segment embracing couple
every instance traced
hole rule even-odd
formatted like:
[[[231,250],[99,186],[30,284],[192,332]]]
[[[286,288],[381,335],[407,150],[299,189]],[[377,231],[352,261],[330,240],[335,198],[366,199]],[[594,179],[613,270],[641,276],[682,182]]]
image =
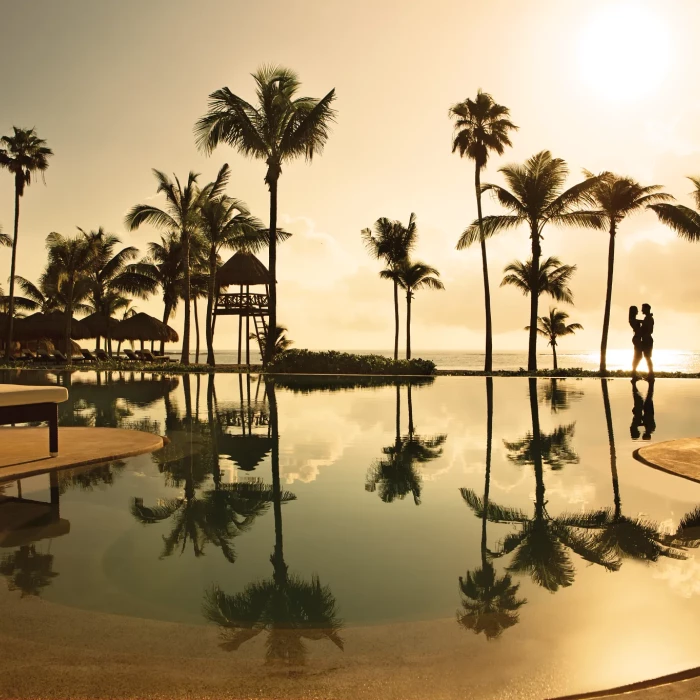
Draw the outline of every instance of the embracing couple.
[[[637,368],[643,357],[646,359],[649,373],[649,377],[653,377],[653,364],[652,360],[654,320],[650,305],[646,303],[642,305],[643,319],[637,319],[639,309],[635,306],[631,306],[629,310],[629,321],[634,333],[632,341],[634,348],[634,354],[632,371],[634,376],[636,376]]]

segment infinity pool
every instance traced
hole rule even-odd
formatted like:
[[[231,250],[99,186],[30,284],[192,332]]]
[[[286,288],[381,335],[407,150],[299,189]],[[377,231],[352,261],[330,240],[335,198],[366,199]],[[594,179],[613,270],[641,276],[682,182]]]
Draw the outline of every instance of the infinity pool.
[[[644,443],[697,435],[700,385],[692,380],[658,380],[651,396],[645,382],[594,380],[442,377],[412,385],[313,380],[267,384],[257,375],[154,376],[147,374],[77,372],[61,374],[24,372],[0,375],[0,382],[60,383],[68,387],[71,401],[61,406],[61,424],[131,427],[167,435],[171,442],[160,452],[100,466],[59,472],[59,511],[47,519],[37,501],[49,501],[49,478],[45,475],[0,485],[0,634],[34,657],[19,674],[20,652],[0,662],[0,694],[62,696],[76,688],[96,693],[102,677],[116,695],[196,694],[238,697],[548,697],[612,687],[700,665],[700,592],[699,523],[700,485],[649,468],[633,459],[633,451]],[[102,648],[120,668],[86,662]]]

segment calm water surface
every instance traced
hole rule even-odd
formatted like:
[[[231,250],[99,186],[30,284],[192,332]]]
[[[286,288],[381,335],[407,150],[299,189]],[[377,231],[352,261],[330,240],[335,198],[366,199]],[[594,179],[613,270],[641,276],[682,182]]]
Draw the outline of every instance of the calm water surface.
[[[498,379],[443,377],[420,384],[359,387],[304,382],[266,387],[258,376],[216,375],[163,377],[146,374],[77,372],[65,374],[26,372],[0,376],[0,382],[61,383],[69,387],[70,401],[61,406],[61,424],[132,427],[167,435],[171,442],[160,452],[96,467],[59,472],[60,517],[37,522],[31,504],[25,517],[2,517],[2,510],[22,500],[49,501],[47,475],[0,485],[0,576],[20,607],[33,595],[66,606],[152,619],[222,627],[222,644],[234,656],[257,633],[267,634],[266,661],[299,667],[316,653],[350,654],[343,641],[358,627],[451,619],[467,674],[472,663],[506,670],[516,656],[560,694],[613,686],[698,665],[700,607],[700,518],[692,513],[700,503],[700,485],[647,468],[633,459],[632,452],[646,442],[697,435],[700,387],[694,380],[658,380],[652,394],[644,381],[635,395],[630,381]],[[490,681],[495,695],[523,681],[504,670]],[[390,646],[371,653],[392,655]]]

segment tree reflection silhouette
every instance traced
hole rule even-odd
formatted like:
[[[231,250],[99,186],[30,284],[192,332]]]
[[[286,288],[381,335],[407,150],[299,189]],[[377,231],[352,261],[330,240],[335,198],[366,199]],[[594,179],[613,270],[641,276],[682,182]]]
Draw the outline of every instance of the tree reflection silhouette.
[[[275,543],[273,553],[270,558],[273,568],[272,578],[250,583],[239,593],[228,595],[218,586],[213,586],[205,595],[203,610],[205,617],[222,628],[222,648],[234,651],[247,641],[266,631],[266,663],[272,665],[297,666],[306,664],[308,652],[303,640],[327,639],[343,650],[343,641],[339,634],[343,624],[336,613],[336,602],[328,586],[322,585],[318,577],[314,575],[309,582],[289,573],[283,554],[282,504],[284,500],[279,471],[279,436],[278,413],[274,384],[267,382],[272,440],[272,472],[275,531]]]
[[[406,495],[411,494],[416,505],[420,504],[422,480],[416,465],[427,463],[442,456],[442,447],[448,436],[443,434],[428,437],[416,435],[413,417],[412,388],[410,382],[407,387],[408,419],[408,435],[401,436],[401,384],[396,383],[396,405],[395,438],[393,444],[382,448],[383,458],[379,460],[368,470],[365,487],[368,492],[377,491],[382,501],[389,503],[397,499],[403,499]]]
[[[564,379],[552,378],[547,382],[543,381],[539,386],[539,400],[550,405],[551,413],[555,414],[561,411],[568,410],[572,401],[579,400],[583,395],[583,391],[577,388],[572,388],[570,384]]]
[[[197,419],[198,411],[193,416],[189,376],[185,375],[182,380],[185,396],[185,415],[183,419],[166,398],[166,421],[170,443],[152,456],[170,484],[177,487],[183,486],[183,497],[166,500],[154,506],[146,506],[141,499],[135,498],[131,507],[133,518],[146,525],[172,519],[172,529],[163,538],[164,545],[160,558],[171,556],[178,548],[182,554],[190,544],[195,557],[203,556],[207,542],[217,546],[229,563],[236,560],[233,538],[249,530],[256,518],[265,512],[274,499],[273,488],[258,480],[225,484],[220,480],[218,441],[221,428],[214,402],[214,376],[210,375],[207,395],[208,407],[206,423]],[[282,501],[293,500],[295,495],[285,491],[279,495]],[[212,477],[213,488],[201,490],[208,477]]]
[[[0,573],[8,578],[8,587],[10,591],[20,590],[22,598],[32,595],[39,596],[42,589],[50,585],[53,578],[58,577],[58,573],[53,571],[54,556],[51,554],[38,552],[34,544],[22,545],[16,550],[11,553],[0,558]]]
[[[578,460],[568,443],[573,431],[573,425],[562,427],[547,435],[541,433],[537,397],[537,379],[529,379],[529,390],[532,431],[522,440],[504,445],[514,453],[509,456],[515,463],[531,465],[534,469],[536,490],[533,516],[529,517],[522,510],[483,502],[472,490],[464,489],[463,496],[468,505],[477,516],[493,522],[519,525],[519,531],[509,533],[490,556],[497,558],[513,554],[508,571],[523,574],[528,574],[535,583],[552,592],[571,585],[575,577],[575,570],[569,552],[573,552],[587,561],[613,571],[619,569],[620,563],[594,536],[582,530],[599,521],[600,513],[566,514],[555,518],[548,514],[543,464],[547,464],[554,469]]]
[[[675,547],[667,535],[661,533],[658,524],[647,518],[625,516],[622,511],[622,506],[617,467],[617,460],[612,415],[608,390],[607,380],[601,378],[601,383],[609,446],[614,508],[601,511],[599,517],[590,524],[599,530],[596,541],[615,558],[626,558],[644,561],[656,561],[661,557],[684,559],[685,555]]]
[[[459,576],[459,585],[462,596],[462,611],[457,611],[457,621],[461,626],[478,634],[483,632],[488,640],[496,639],[507,629],[518,623],[519,619],[518,609],[528,601],[516,598],[519,584],[513,584],[511,576],[507,573],[500,577],[496,573],[493,563],[487,558],[487,509],[489,501],[493,423],[493,379],[487,376],[486,381],[487,411],[487,427],[486,460],[484,494],[481,504],[482,518],[481,551],[481,567],[467,572],[466,579]],[[460,489],[461,493],[467,502],[467,489]]]

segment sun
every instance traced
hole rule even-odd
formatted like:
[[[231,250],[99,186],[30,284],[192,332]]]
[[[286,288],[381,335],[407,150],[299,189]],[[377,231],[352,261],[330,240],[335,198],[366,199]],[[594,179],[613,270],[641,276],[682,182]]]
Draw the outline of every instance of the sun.
[[[611,101],[631,101],[655,94],[668,74],[671,61],[672,49],[669,30],[662,16],[637,0],[633,2],[610,2],[592,13],[580,31],[578,46],[578,60],[581,76],[594,94]]]

